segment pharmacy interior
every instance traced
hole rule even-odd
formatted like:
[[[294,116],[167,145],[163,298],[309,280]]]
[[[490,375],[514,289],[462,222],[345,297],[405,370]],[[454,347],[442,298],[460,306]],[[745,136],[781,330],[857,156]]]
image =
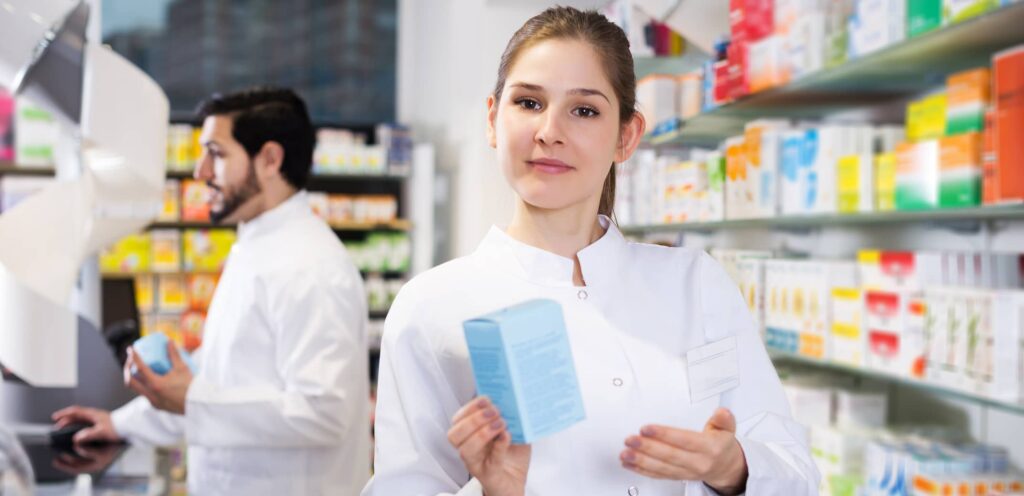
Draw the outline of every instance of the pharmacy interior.
[[[599,11],[628,35],[635,70],[637,106],[647,124],[641,143],[629,159],[615,165],[614,223],[628,240],[706,250],[734,281],[782,383],[792,416],[804,429],[823,495],[1024,494],[1024,29],[1024,2],[1011,0],[582,0],[559,3]],[[122,380],[128,346],[155,335],[190,354],[202,348],[213,296],[243,226],[211,220],[209,181],[195,172],[204,152],[203,123],[194,110],[208,95],[265,84],[292,87],[305,100],[316,133],[312,168],[306,188],[309,207],[340,240],[363,280],[371,423],[385,321],[400,290],[418,274],[473,252],[492,226],[508,225],[515,197],[500,173],[486,135],[487,108],[502,50],[523,22],[556,3],[537,0],[288,2],[256,1],[242,9],[227,1],[165,0],[143,7],[128,0],[1,2],[0,53],[0,444],[0,492],[27,487],[42,494],[187,493],[187,442],[157,447],[119,446],[103,467],[50,465],[51,413],[75,402],[113,410],[136,395]],[[27,16],[32,9],[37,29],[10,30]]]

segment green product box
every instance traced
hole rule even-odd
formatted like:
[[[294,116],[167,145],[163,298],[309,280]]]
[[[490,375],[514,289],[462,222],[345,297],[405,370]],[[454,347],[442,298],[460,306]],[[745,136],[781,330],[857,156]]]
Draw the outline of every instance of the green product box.
[[[895,200],[897,210],[924,210],[937,208],[939,204],[939,194],[940,170],[939,155],[940,149],[938,140],[931,140],[918,143],[902,143],[897,148],[897,170]]]
[[[907,0],[907,34],[909,39],[926,33],[941,26],[943,19],[942,15],[943,11],[943,0]]]

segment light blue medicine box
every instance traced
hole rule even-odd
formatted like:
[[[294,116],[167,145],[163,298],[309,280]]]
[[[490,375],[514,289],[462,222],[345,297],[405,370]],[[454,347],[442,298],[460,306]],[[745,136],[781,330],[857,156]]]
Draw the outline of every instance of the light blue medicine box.
[[[132,346],[133,348],[140,357],[154,372],[160,375],[164,375],[171,370],[171,362],[167,351],[168,339],[163,333],[153,333],[135,341]],[[196,368],[188,352],[179,348],[179,353],[183,360],[192,372],[196,373]]]
[[[478,394],[488,396],[497,407],[507,424],[513,443],[524,444],[563,430],[585,419],[585,414],[562,310],[559,304],[551,300],[538,299],[528,301],[463,323]]]

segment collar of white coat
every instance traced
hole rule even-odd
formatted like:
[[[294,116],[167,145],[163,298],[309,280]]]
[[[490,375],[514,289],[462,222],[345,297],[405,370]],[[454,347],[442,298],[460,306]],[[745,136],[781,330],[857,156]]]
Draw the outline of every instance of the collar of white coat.
[[[238,242],[253,238],[261,234],[277,230],[291,220],[303,215],[311,213],[310,201],[305,190],[300,190],[283,202],[275,207],[246,222],[240,223],[238,227]]]
[[[527,244],[515,239],[496,226],[492,226],[478,248],[477,253],[499,268],[509,270],[516,275],[535,283],[551,286],[573,286],[573,260]],[[615,283],[618,268],[626,254],[627,242],[615,225],[607,216],[599,215],[599,223],[607,230],[601,238],[577,253],[580,263],[583,277],[588,287],[597,287]]]

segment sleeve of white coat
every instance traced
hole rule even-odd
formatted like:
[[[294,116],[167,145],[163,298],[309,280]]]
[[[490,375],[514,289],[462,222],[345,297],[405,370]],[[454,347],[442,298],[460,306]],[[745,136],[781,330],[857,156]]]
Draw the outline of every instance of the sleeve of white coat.
[[[111,413],[111,418],[115,431],[122,437],[134,443],[139,442],[155,446],[165,446],[174,445],[182,440],[184,433],[184,417],[154,408],[145,397],[139,396]]]
[[[746,495],[818,495],[819,474],[811,456],[805,427],[792,420],[788,403],[774,367],[769,358],[743,298],[735,285],[718,263],[705,253],[701,265],[701,295],[706,334],[709,340],[720,339],[732,335],[736,335],[740,379],[738,387],[722,395],[721,404],[732,411],[737,421],[737,438],[744,451],[749,472]]]
[[[368,374],[365,323],[366,316],[365,297],[358,275],[326,267],[316,273],[299,272],[257,282],[255,288],[260,308],[274,336],[275,364],[281,383],[256,383],[245,386],[225,388],[196,377],[189,389],[186,406],[186,436],[190,445],[210,447],[299,447],[336,445],[345,441],[350,427],[346,422],[361,414],[368,415]]]
[[[450,420],[461,406],[442,370],[429,343],[415,322],[422,314],[400,294],[388,315],[383,336],[378,380],[375,435],[374,475],[363,491],[362,496],[434,496],[438,495],[481,496],[483,490],[477,480],[471,479],[456,450],[446,439],[451,424]]]

